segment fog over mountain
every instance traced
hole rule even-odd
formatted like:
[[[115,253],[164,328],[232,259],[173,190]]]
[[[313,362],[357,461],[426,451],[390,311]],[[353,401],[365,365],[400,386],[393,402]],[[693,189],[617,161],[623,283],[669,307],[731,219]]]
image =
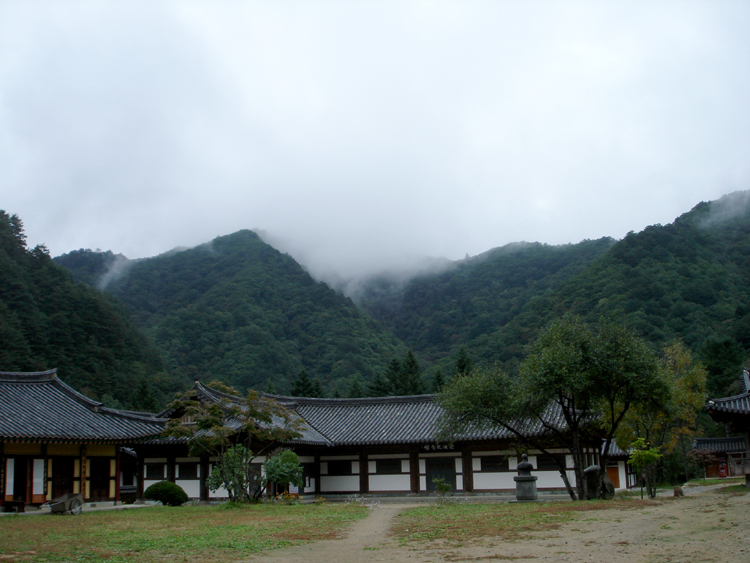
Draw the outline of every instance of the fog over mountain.
[[[375,271],[414,268],[415,256],[457,260],[521,240],[558,244],[610,236],[619,239],[650,224],[667,223],[692,206],[750,186],[750,3],[705,1],[601,2],[342,2],[48,2],[0,2],[0,186],[3,208],[24,218],[30,244],[45,243],[54,256],[81,248],[110,249],[131,259],[157,255],[178,246],[193,246],[242,229],[260,229],[320,279],[361,277]]]

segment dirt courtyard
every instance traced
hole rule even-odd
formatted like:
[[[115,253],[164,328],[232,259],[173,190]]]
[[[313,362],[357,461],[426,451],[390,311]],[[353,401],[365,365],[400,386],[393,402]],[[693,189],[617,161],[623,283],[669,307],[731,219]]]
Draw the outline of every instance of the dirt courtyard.
[[[574,521],[563,524],[559,529],[530,534],[524,539],[511,541],[489,537],[455,545],[442,542],[402,544],[389,534],[391,519],[410,505],[394,504],[371,508],[368,517],[354,524],[343,538],[323,541],[287,549],[265,552],[251,560],[278,563],[354,563],[379,561],[413,563],[455,561],[501,561],[631,563],[639,562],[658,563],[729,562],[750,563],[750,494],[732,495],[711,490],[681,499],[665,500],[656,505],[632,510],[610,509],[579,513]]]

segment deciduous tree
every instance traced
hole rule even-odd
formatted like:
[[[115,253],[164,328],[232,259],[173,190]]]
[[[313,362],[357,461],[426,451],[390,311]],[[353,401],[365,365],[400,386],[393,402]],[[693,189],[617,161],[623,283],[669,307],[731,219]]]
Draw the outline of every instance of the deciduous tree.
[[[251,390],[243,398],[235,389],[213,380],[208,386],[217,400],[203,400],[196,388],[189,390],[170,404],[172,411],[181,417],[171,419],[163,433],[168,436],[187,437],[191,455],[196,457],[209,456],[219,457],[215,469],[231,501],[246,502],[258,497],[261,491],[254,480],[250,479],[251,461],[280,442],[286,442],[301,435],[302,421],[283,406]],[[254,444],[260,447],[256,453],[252,448]]]

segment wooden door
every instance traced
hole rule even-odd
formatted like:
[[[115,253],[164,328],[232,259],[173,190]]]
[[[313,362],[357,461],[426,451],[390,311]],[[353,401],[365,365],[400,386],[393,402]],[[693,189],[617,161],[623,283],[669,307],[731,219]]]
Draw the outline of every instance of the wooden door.
[[[425,462],[426,470],[427,492],[436,492],[436,487],[432,480],[438,478],[442,478],[445,482],[451,486],[451,490],[455,492],[456,483],[455,458],[426,458]]]
[[[52,498],[56,498],[66,493],[73,493],[74,489],[74,464],[75,458],[71,457],[56,457],[51,459],[52,467]]]
[[[609,478],[612,482],[615,488],[620,488],[619,475],[619,467],[615,466],[607,467],[607,474]]]

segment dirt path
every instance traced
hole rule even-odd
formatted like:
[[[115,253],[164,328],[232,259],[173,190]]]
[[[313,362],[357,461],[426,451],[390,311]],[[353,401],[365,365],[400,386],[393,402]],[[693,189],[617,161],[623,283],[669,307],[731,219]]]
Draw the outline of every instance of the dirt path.
[[[264,552],[258,559],[280,563],[302,562],[309,563],[357,563],[379,561],[419,561],[411,558],[402,559],[397,545],[388,535],[391,522],[395,515],[404,509],[420,505],[410,504],[391,504],[369,508],[369,516],[356,522],[344,538],[340,539],[322,541],[277,551]],[[388,558],[383,558],[387,554]]]
[[[732,496],[709,491],[704,493],[635,510],[615,509],[581,513],[578,518],[557,530],[530,534],[525,540],[507,541],[496,538],[482,538],[460,547],[442,543],[401,545],[387,534],[392,519],[400,511],[412,505],[387,505],[372,509],[368,517],[356,523],[345,538],[318,542],[288,549],[263,553],[255,559],[277,563],[355,563],[383,561],[397,563],[419,563],[453,561],[528,561],[535,562],[658,563],[727,562],[750,563],[750,495]]]

